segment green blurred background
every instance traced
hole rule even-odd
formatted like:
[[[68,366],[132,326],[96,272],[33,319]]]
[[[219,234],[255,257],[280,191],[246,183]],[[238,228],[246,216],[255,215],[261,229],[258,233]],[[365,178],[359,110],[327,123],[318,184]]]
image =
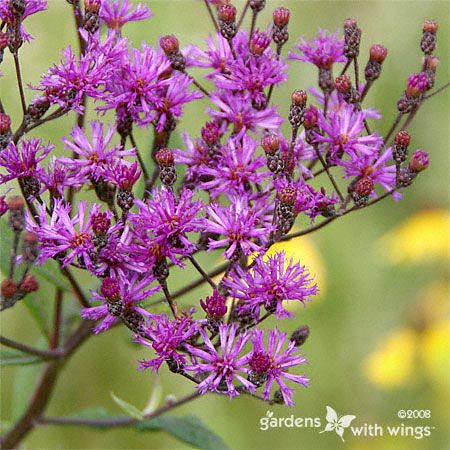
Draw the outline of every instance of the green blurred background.
[[[267,405],[255,399],[243,397],[230,401],[226,397],[206,396],[177,410],[176,414],[195,414],[223,438],[231,448],[338,449],[444,449],[450,446],[449,423],[450,378],[448,345],[450,341],[448,294],[449,219],[448,214],[449,94],[448,90],[424,104],[411,127],[412,148],[423,148],[430,152],[430,166],[406,192],[403,201],[396,203],[389,199],[370,208],[347,216],[309,237],[295,241],[286,250],[317,271],[322,293],[313,303],[297,310],[296,318],[277,324],[287,331],[305,323],[311,327],[311,335],[303,349],[311,363],[303,371],[312,379],[309,389],[296,389],[294,409]],[[449,80],[449,3],[436,1],[269,1],[257,24],[262,27],[269,23],[272,10],[281,4],[291,10],[290,39],[284,52],[302,35],[311,38],[319,26],[335,31],[347,17],[355,17],[363,31],[360,65],[364,66],[370,44],[381,43],[390,49],[381,78],[370,92],[366,102],[380,109],[384,116],[378,131],[385,134],[396,113],[395,103],[404,88],[408,74],[419,70],[421,59],[419,44],[423,19],[432,18],[440,22],[437,56],[441,59],[436,82],[437,87]],[[150,356],[145,350],[132,344],[127,329],[119,328],[89,340],[65,367],[47,411],[47,415],[68,415],[84,408],[102,406],[114,413],[122,413],[110,397],[110,391],[140,408],[144,408],[157,376],[136,371],[136,360]],[[412,438],[354,438],[347,432],[343,444],[335,433],[320,434],[318,429],[259,429],[259,420],[270,409],[276,416],[320,417],[324,425],[325,406],[330,404],[338,413],[357,415],[354,424],[375,423],[385,426],[399,424],[398,409],[427,409],[433,411],[431,420],[404,420],[406,425],[433,425],[432,437],[420,440]],[[36,39],[21,49],[24,79],[35,86],[41,73],[59,58],[61,48],[75,43],[70,7],[64,0],[49,0],[49,10],[27,20],[27,29]],[[123,32],[138,46],[142,40],[154,44],[160,35],[175,33],[183,45],[190,43],[201,45],[212,27],[201,0],[146,1],[156,16],[147,22],[127,25]],[[25,439],[25,448],[176,448],[187,447],[164,433],[143,434],[130,430],[96,431],[78,428],[40,427]],[[4,425],[20,415],[39,375],[39,365],[19,368],[3,367],[1,373],[1,419]],[[1,314],[1,334],[34,345],[39,345],[39,332],[26,308],[20,304]],[[290,92],[295,88],[304,88],[315,82],[316,74],[314,68],[295,62],[291,65],[289,82],[274,92],[273,100],[287,116]],[[11,59],[8,53],[1,68],[5,77],[0,80],[1,97],[15,127],[19,125],[20,113]],[[192,391],[192,384],[162,368],[159,376],[164,395],[182,396]],[[188,106],[177,131],[187,130],[195,136],[204,120],[205,101]],[[39,137],[53,141],[61,151],[60,136],[68,134],[73,122],[73,115],[39,128]],[[171,289],[198,275],[190,266],[184,273],[178,272],[170,277]],[[67,297],[65,304],[68,328],[79,312],[76,303]],[[184,305],[194,305],[209,292],[201,287],[182,300]],[[53,296],[52,287],[43,283],[39,298],[50,315],[49,299]],[[135,130],[141,148],[149,148],[152,134],[150,130]],[[210,267],[221,262],[218,254],[198,258]],[[86,288],[96,286],[86,278]],[[235,1],[236,6],[242,10],[243,1]]]

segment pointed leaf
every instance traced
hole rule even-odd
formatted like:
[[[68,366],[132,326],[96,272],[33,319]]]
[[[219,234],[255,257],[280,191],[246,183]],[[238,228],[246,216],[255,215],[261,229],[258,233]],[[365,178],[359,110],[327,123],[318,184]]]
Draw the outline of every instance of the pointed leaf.
[[[128,415],[138,420],[143,420],[143,416],[142,412],[133,405],[123,400],[118,397],[112,392],[110,393],[112,398],[119,407]]]

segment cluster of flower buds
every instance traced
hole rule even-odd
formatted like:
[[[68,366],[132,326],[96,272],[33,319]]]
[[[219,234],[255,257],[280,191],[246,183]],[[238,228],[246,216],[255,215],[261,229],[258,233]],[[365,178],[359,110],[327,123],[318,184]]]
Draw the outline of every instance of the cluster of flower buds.
[[[308,100],[307,93],[303,90],[297,90],[292,93],[291,98],[291,104],[289,114],[289,121],[293,129],[298,129],[303,123],[306,110],[307,98]]]

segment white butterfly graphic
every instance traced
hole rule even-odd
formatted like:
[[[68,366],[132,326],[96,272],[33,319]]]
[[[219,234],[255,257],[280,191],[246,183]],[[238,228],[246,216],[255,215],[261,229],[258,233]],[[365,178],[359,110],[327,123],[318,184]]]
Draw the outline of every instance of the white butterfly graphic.
[[[357,416],[351,415],[347,415],[339,417],[334,409],[329,406],[326,406],[327,412],[326,416],[327,424],[324,430],[319,433],[328,432],[335,430],[338,435],[344,443],[343,434],[345,429],[349,427],[351,423]]]

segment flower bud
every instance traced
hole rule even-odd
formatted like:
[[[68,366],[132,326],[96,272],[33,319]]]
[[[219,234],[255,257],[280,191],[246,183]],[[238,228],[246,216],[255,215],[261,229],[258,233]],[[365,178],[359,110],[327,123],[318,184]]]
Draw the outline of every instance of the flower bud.
[[[311,105],[306,110],[304,117],[304,125],[306,129],[310,129],[315,127],[317,123],[319,114],[317,108]]]
[[[267,33],[256,30],[253,34],[250,41],[249,49],[251,53],[255,56],[261,56],[269,45],[270,43],[270,37]]]
[[[429,85],[428,79],[424,72],[416,73],[411,74],[408,78],[406,92],[407,97],[417,97],[424,93],[427,89]]]
[[[9,133],[11,128],[11,120],[9,115],[2,113],[0,113],[0,135],[4,135]]]
[[[227,23],[233,23],[235,20],[237,11],[234,5],[230,4],[224,4],[219,8],[218,15],[219,20],[220,20]]]
[[[371,178],[367,177],[362,177],[356,182],[355,187],[354,189],[356,194],[361,197],[365,197],[370,195],[373,191],[374,187],[374,184]]]
[[[214,145],[218,143],[220,138],[220,131],[218,126],[216,122],[207,122],[203,127],[201,130],[201,133],[203,141],[208,145]]]
[[[265,7],[266,1],[267,0],[250,0],[249,4],[251,9],[255,12],[259,12]]]
[[[438,24],[436,21],[432,20],[425,20],[424,24],[423,25],[423,32],[426,33],[436,34],[436,33],[438,29]]]
[[[296,106],[303,107],[306,105],[307,99],[307,93],[303,90],[296,90],[292,93],[291,98],[292,103]]]
[[[92,217],[92,230],[93,230],[95,234],[101,234],[99,235],[105,234],[107,233],[111,225],[111,221],[110,219],[105,212],[100,212],[98,213]]]
[[[357,23],[356,19],[350,18],[346,18],[348,19],[345,19],[343,24],[345,32],[346,31],[357,27]]]
[[[177,38],[173,35],[167,35],[160,38],[160,46],[161,48],[167,56],[178,52],[179,50],[179,42]]]
[[[201,300],[200,301],[201,306],[209,318],[216,320],[223,318],[227,312],[226,299],[216,290],[214,290],[213,295],[206,297],[205,301]]]
[[[335,86],[338,92],[342,94],[344,94],[348,92],[351,88],[351,81],[349,76],[345,74],[342,75],[337,77],[335,81]]]
[[[387,56],[388,52],[387,48],[379,44],[374,44],[370,49],[370,59],[371,61],[375,61],[379,63],[383,63]]]
[[[97,14],[99,13],[100,8],[101,4],[101,0],[84,0],[85,11],[90,13]]]
[[[25,276],[25,277],[19,288],[22,292],[29,293],[36,292],[39,288],[39,284],[37,280],[33,275],[29,274]]]
[[[280,28],[282,28],[288,25],[290,17],[290,10],[286,8],[282,7],[278,7],[274,10],[273,15],[273,21],[276,26]]]
[[[290,340],[294,342],[296,347],[298,347],[304,344],[309,336],[310,332],[310,328],[306,325],[304,325],[295,330],[292,334],[290,338]]]
[[[278,197],[280,201],[283,205],[286,205],[291,206],[295,204],[297,197],[297,190],[295,187],[291,186],[287,186],[283,188],[278,192]]]
[[[174,164],[174,156],[172,150],[171,150],[167,148],[162,148],[156,153],[155,158],[157,162],[160,166],[166,167],[171,166]]]
[[[266,153],[272,155],[276,153],[280,148],[280,138],[277,136],[273,134],[266,134],[261,140],[261,145]]]
[[[416,150],[413,154],[409,163],[409,169],[413,172],[417,173],[422,171],[424,170],[428,167],[429,163],[429,158],[428,153],[422,150]]]
[[[8,278],[1,283],[1,288],[0,288],[2,296],[6,299],[10,299],[11,298],[15,295],[17,291],[17,287],[12,279]]]
[[[394,140],[395,144],[404,147],[408,147],[410,143],[411,138],[409,134],[406,130],[401,130],[403,131],[399,131],[395,136]]]
[[[24,200],[21,196],[14,196],[9,198],[7,202],[10,210],[13,211],[21,211],[23,210],[25,205]]]

